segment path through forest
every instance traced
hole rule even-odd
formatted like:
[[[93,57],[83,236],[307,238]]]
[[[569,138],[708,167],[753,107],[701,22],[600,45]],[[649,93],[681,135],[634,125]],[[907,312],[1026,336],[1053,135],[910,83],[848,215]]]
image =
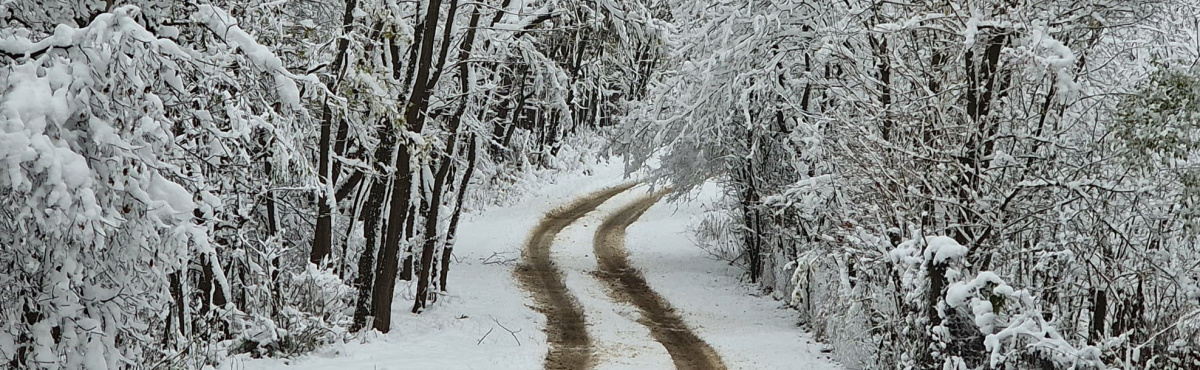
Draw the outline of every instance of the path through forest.
[[[547,318],[546,330],[549,346],[544,369],[551,370],[592,368],[591,355],[595,350],[588,335],[585,315],[576,298],[569,292],[561,272],[550,257],[550,249],[558,233],[616,195],[632,188],[633,183],[608,188],[585,196],[561,208],[550,212],[532,232],[523,254],[525,261],[517,270],[517,275]],[[596,232],[594,244],[599,266],[596,276],[605,282],[613,299],[637,307],[642,317],[637,321],[648,328],[650,333],[667,351],[678,369],[712,370],[725,369],[720,357],[684,323],[667,302],[651,289],[638,271],[630,266],[624,246],[625,229],[667,193],[661,191],[652,195],[643,196],[607,216]]]
[[[618,160],[569,174],[533,179],[518,200],[509,205],[473,211],[464,221],[455,259],[454,288],[422,315],[413,315],[401,304],[393,308],[393,333],[360,335],[351,340],[295,359],[252,359],[244,355],[218,368],[223,370],[480,369],[502,370],[573,369],[616,370],[649,369],[841,369],[797,323],[797,314],[775,299],[757,295],[758,290],[742,282],[743,269],[712,258],[694,244],[688,227],[721,192],[711,183],[680,202],[663,202],[645,185],[629,187]],[[413,292],[400,288],[396,302],[407,302]],[[642,287],[631,294],[625,286]]]
[[[539,310],[547,316],[546,331],[550,348],[546,358],[545,369],[584,369],[591,366],[591,343],[585,325],[584,314],[576,299],[569,293],[562,276],[550,257],[550,248],[559,232],[612,197],[631,188],[634,184],[630,183],[609,188],[586,196],[562,208],[550,212],[532,232],[523,254],[525,261],[516,271],[525,288],[531,292]]]
[[[614,299],[632,304],[640,310],[642,317],[639,322],[648,327],[655,340],[662,344],[670,355],[677,369],[692,370],[711,370],[726,369],[718,354],[692,331],[669,304],[649,286],[640,271],[630,265],[625,245],[626,229],[670,191],[664,190],[638,199],[608,216],[595,234],[594,246],[600,267],[599,276],[610,286],[610,294]]]

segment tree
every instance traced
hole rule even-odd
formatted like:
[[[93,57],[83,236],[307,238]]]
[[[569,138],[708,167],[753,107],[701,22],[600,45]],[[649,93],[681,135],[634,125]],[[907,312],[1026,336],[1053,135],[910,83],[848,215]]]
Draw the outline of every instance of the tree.
[[[282,133],[289,125],[282,114],[302,112],[296,81],[305,79],[283,69],[280,60],[247,35],[222,9],[206,5],[189,8],[200,32],[213,35],[226,45],[178,44],[196,40],[187,37],[163,38],[163,34],[178,34],[178,30],[153,17],[181,9],[151,7],[148,14],[134,6],[79,8],[93,13],[56,13],[56,9],[29,9],[15,3],[5,29],[9,35],[3,53],[9,64],[4,68],[5,166],[5,208],[0,223],[7,248],[1,257],[14,273],[4,275],[6,303],[0,315],[21,320],[5,320],[5,335],[16,332],[16,350],[3,350],[11,366],[39,368],[113,368],[125,362],[155,363],[168,351],[138,331],[148,328],[169,328],[176,321],[157,315],[169,306],[178,323],[162,339],[185,333],[184,325],[194,303],[204,312],[234,300],[220,258],[230,247],[219,231],[235,220],[222,219],[223,197],[237,194],[210,166],[250,160],[246,151],[266,136]],[[246,73],[267,77],[270,88],[239,83],[224,63],[244,63]],[[192,302],[183,293],[192,262],[203,270],[196,277],[204,294],[203,302]],[[57,19],[86,19],[84,27],[56,26],[52,36],[39,36]],[[231,58],[230,50],[236,46],[247,54]],[[274,105],[275,112],[255,111],[255,107]],[[230,94],[243,89],[254,93]],[[220,114],[208,109],[222,107]]]
[[[671,39],[680,47],[653,85],[645,106],[624,118],[631,124],[623,141],[634,166],[652,158],[662,161],[659,178],[683,189],[715,177],[734,200],[748,277],[774,291],[793,289],[783,277],[806,256],[827,255],[814,265],[831,269],[817,272],[841,280],[827,291],[803,296],[830,297],[808,312],[818,332],[830,335],[839,347],[866,347],[872,358],[846,358],[884,368],[899,363],[913,366],[958,368],[1095,366],[1099,363],[1176,364],[1192,355],[1172,349],[1173,327],[1194,306],[1181,295],[1159,293],[1181,281],[1170,262],[1146,257],[1159,253],[1191,261],[1193,257],[1170,205],[1185,203],[1186,176],[1154,177],[1163,170],[1116,160],[1129,155],[1127,138],[1150,147],[1189,148],[1174,135],[1154,135],[1146,118],[1175,108],[1152,100],[1124,103],[1127,108],[1156,105],[1145,113],[1121,113],[1121,96],[1145,81],[1149,55],[1190,60],[1191,52],[1150,43],[1132,52],[1117,40],[1167,38],[1196,16],[1184,2],[1117,3],[1108,1],[974,4],[861,2],[791,3],[746,1],[718,4],[679,3],[673,19],[689,19]],[[944,234],[966,250],[961,263],[917,259],[914,265],[889,257],[902,248],[931,254],[926,238]],[[1009,284],[1020,288],[1006,298],[1021,304],[991,311],[956,294],[975,284]],[[1107,339],[1123,335],[1140,338],[1139,344],[1120,347]],[[1024,324],[1038,328],[1049,337],[1011,334]],[[1129,350],[1147,355],[1136,360],[1119,356]],[[868,344],[857,340],[864,331],[873,335]],[[976,321],[985,310],[996,320]],[[1136,279],[1116,271],[1139,271]]]

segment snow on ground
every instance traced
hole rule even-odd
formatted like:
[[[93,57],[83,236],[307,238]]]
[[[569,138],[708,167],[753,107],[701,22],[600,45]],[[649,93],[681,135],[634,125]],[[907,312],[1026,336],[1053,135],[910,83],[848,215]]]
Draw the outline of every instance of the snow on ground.
[[[639,269],[651,287],[674,306],[681,316],[696,333],[718,352],[730,369],[795,369],[820,370],[843,369],[821,351],[822,345],[797,326],[797,313],[789,309],[781,309],[782,303],[769,297],[750,296],[757,291],[739,280],[745,271],[726,262],[712,259],[693,242],[687,227],[702,210],[701,205],[720,197],[720,189],[713,183],[703,185],[694,201],[675,203],[661,202],[652,207],[635,223],[627,229],[626,245],[632,265]]]
[[[407,312],[414,292],[400,285],[393,313],[393,331],[388,334],[373,333],[346,343],[334,345],[297,359],[250,359],[242,355],[222,365],[221,370],[393,370],[418,368],[435,369],[540,369],[547,350],[544,316],[530,308],[531,301],[512,275],[529,232],[548,211],[583,195],[624,182],[619,161],[597,165],[587,175],[579,172],[557,176],[553,184],[536,186],[511,205],[466,216],[462,225],[449,280],[450,294],[420,316]],[[770,298],[748,296],[753,290],[739,281],[741,270],[710,258],[691,241],[686,229],[704,202],[719,195],[717,188],[709,183],[695,201],[678,204],[659,203],[628,229],[627,246],[632,264],[641,270],[653,289],[673,304],[687,323],[722,356],[729,369],[841,369],[820,352],[821,346],[795,325],[796,314]],[[598,267],[593,251],[593,236],[604,217],[649,192],[647,187],[640,186],[615,197],[561,232],[551,252],[569,287],[584,307],[595,348],[596,370],[673,369],[669,355],[637,321],[640,315],[635,307],[612,301],[601,282],[591,275]]]
[[[519,262],[521,250],[530,231],[547,212],[580,196],[623,182],[621,165],[618,160],[594,166],[589,176],[580,171],[558,175],[552,179],[525,179],[543,183],[533,184],[528,192],[510,206],[487,209],[480,214],[464,215],[448,283],[451,296],[442,298],[420,316],[409,313],[414,292],[398,285],[391,333],[331,346],[314,354],[295,359],[252,359],[240,356],[223,365],[220,370],[394,370],[419,368],[445,370],[470,369],[541,369],[547,349],[544,316],[530,308],[531,301],[513,277],[513,270]]]

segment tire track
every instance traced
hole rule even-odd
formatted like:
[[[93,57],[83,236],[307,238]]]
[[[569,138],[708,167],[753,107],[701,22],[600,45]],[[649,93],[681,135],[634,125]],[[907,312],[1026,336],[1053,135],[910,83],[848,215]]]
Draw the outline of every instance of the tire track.
[[[522,253],[524,262],[514,271],[522,286],[533,295],[536,305],[535,309],[543,313],[547,318],[546,330],[549,347],[545,362],[545,370],[579,370],[591,368],[592,343],[587,331],[583,309],[567,289],[561,272],[551,260],[550,248],[559,232],[612,197],[633,187],[635,183],[627,183],[593,193],[578,199],[569,204],[549,212],[532,231]]]
[[[727,369],[718,354],[686,325],[669,303],[650,288],[639,271],[630,266],[624,244],[626,228],[671,190],[664,190],[640,199],[618,210],[605,219],[595,234],[594,248],[598,259],[600,271],[597,275],[610,287],[610,294],[614,300],[630,303],[638,308],[643,316],[639,321],[649,329],[654,339],[662,344],[670,355],[677,369],[694,370],[722,370]]]

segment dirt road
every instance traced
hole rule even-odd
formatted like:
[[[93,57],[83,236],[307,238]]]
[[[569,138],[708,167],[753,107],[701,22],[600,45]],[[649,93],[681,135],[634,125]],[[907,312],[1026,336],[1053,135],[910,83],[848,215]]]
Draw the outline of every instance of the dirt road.
[[[610,287],[610,295],[617,301],[630,303],[641,311],[640,322],[649,329],[653,337],[665,347],[677,369],[692,370],[722,370],[726,368],[721,359],[712,348],[692,331],[666,301],[650,288],[639,271],[630,266],[624,244],[627,228],[668,192],[661,191],[651,196],[646,196],[616,211],[605,220],[595,234],[594,246],[600,269],[598,276]]]
[[[612,197],[631,188],[635,184],[629,183],[593,193],[548,213],[530,235],[523,252],[524,263],[516,269],[518,279],[526,290],[532,293],[538,310],[546,315],[549,347],[544,368],[550,370],[580,370],[592,367],[591,352],[591,341],[587,333],[583,310],[568,290],[563,280],[563,276],[551,259],[550,248],[559,232]]]

